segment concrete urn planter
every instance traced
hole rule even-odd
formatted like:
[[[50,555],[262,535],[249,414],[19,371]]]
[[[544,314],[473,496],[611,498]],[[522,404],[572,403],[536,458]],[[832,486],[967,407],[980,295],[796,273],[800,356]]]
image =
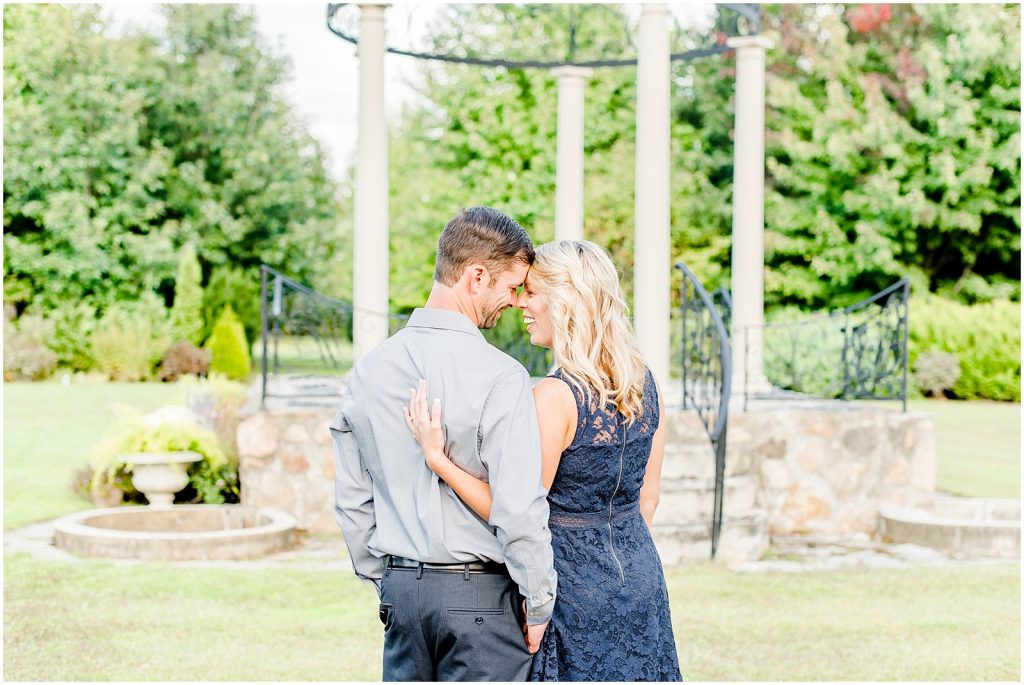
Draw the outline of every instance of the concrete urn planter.
[[[175,494],[188,485],[187,464],[202,460],[202,455],[193,451],[176,451],[160,453],[133,453],[121,455],[123,462],[132,466],[132,484],[139,492],[143,493],[150,505],[157,506],[171,506]]]

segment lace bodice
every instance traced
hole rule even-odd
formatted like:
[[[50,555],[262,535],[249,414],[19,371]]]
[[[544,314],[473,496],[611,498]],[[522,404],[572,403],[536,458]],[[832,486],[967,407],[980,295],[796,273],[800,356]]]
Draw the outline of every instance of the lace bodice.
[[[643,413],[631,424],[626,423],[611,403],[598,409],[596,396],[587,402],[582,393],[570,384],[577,401],[577,429],[571,445],[563,452],[557,473],[549,493],[549,504],[553,515],[558,512],[585,513],[607,510],[612,497],[611,505],[615,508],[638,501],[654,434],[659,422],[658,395],[652,374],[647,371],[643,393]],[[562,371],[558,370],[552,375],[563,380]]]

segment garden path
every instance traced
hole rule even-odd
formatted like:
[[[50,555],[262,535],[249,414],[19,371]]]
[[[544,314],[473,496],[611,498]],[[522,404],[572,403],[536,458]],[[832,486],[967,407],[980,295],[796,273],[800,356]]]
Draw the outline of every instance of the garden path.
[[[781,572],[785,573],[846,570],[856,568],[871,570],[906,568],[923,565],[933,566],[1004,563],[1017,563],[1019,560],[959,560],[951,558],[936,550],[913,544],[889,544],[877,541],[864,535],[859,539],[840,541],[822,537],[795,536],[773,540],[769,553],[762,560],[732,564],[730,570],[747,573]],[[178,567],[250,570],[273,568],[308,570],[351,571],[350,565],[340,535],[320,534],[300,534],[298,546],[289,551],[272,554],[260,559],[163,562]],[[47,521],[7,532],[4,537],[4,553],[26,553],[37,559],[73,563],[83,560],[50,544],[53,534],[53,521]],[[137,560],[119,560],[109,560],[117,566],[144,563]]]

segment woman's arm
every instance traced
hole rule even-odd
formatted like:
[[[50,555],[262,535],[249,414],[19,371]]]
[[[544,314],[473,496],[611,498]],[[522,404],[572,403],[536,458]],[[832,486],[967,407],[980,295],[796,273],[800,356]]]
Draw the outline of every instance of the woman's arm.
[[[578,418],[575,398],[569,386],[563,380],[548,377],[538,383],[533,390],[538,417],[542,456],[542,483],[545,490],[550,490],[559,466],[562,453],[572,442],[576,432]]]
[[[428,467],[452,488],[464,503],[484,520],[489,520],[492,499],[489,484],[465,472],[450,460],[444,452],[444,435],[440,400],[434,400],[433,406],[428,408],[426,382],[421,380],[417,389],[410,390],[410,406],[405,408],[406,422],[423,451]],[[563,451],[571,443],[576,431],[576,409],[575,400],[567,385],[558,379],[544,379],[533,389],[537,412],[542,454],[542,483],[545,489],[550,489]]]
[[[651,451],[646,468],[644,479],[640,492],[640,499],[639,504],[642,516],[650,529],[654,514],[660,500],[660,483],[664,454],[665,441],[664,410],[660,390],[658,394],[659,414],[659,424],[653,436]]]

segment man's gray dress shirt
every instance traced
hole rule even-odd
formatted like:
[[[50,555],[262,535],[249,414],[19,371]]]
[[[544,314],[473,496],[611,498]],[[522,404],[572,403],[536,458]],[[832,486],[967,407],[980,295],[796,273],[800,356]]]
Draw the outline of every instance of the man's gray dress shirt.
[[[546,494],[541,481],[540,441],[530,378],[523,366],[490,344],[468,318],[454,311],[425,308],[416,309],[405,327],[358,360],[331,429],[334,446],[336,511],[357,576],[379,584],[385,554],[431,563],[452,563],[482,560],[504,563],[527,602],[527,621],[534,625],[550,619],[556,593],[557,577],[553,567]],[[457,466],[490,484],[493,501],[489,522],[479,517],[427,467],[421,450],[405,423],[403,410],[420,378],[426,379],[430,401],[442,399],[447,454]]]

